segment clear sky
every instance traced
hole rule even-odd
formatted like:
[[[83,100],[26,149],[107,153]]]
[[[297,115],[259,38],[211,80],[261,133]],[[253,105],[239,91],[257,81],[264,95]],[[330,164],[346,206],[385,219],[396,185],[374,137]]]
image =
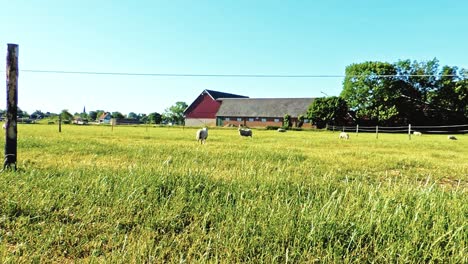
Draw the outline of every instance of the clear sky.
[[[309,75],[343,75],[347,65],[371,60],[393,62],[403,59],[423,61],[438,57],[440,64],[468,68],[468,1],[395,0],[317,1],[263,1],[247,0],[225,1],[221,0],[205,1],[132,1],[106,0],[52,1],[0,0],[0,50],[6,57],[7,43],[19,44],[19,70],[42,70],[141,73],[226,74]],[[184,101],[189,104],[205,89],[209,89],[255,97],[319,97],[324,95],[338,95],[342,89],[342,78],[282,78],[176,77],[90,75],[19,72],[19,107],[31,113],[35,110],[58,112],[64,109],[74,112],[97,110],[144,113],[162,112],[177,101]],[[0,99],[0,107],[6,109],[5,94]],[[4,58],[0,65],[3,77],[6,62]]]

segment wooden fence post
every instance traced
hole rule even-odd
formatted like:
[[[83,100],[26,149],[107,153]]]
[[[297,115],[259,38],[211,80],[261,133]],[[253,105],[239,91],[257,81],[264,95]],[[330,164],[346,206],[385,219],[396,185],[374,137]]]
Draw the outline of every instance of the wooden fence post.
[[[357,123],[356,128],[356,136],[358,136],[359,129],[359,125]]]
[[[15,171],[17,168],[17,127],[18,83],[18,51],[19,49],[17,44],[7,44],[8,48],[6,62],[6,76],[7,102],[6,125],[5,123],[6,133],[5,156],[3,169],[10,168],[14,167]]]
[[[59,132],[61,132],[61,130],[62,118],[60,114],[59,117],[59,122],[58,120],[59,127],[58,125],[59,129]]]
[[[409,124],[408,127],[408,132],[409,140],[411,140],[411,124]]]
[[[376,139],[378,139],[378,124],[376,127]]]

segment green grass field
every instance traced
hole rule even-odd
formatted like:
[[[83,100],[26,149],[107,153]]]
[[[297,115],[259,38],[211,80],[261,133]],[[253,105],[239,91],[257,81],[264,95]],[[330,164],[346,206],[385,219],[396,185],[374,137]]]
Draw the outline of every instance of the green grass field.
[[[450,142],[445,135],[425,135],[408,140],[408,135],[381,134],[377,140],[374,134],[351,134],[351,140],[338,140],[338,133],[315,131],[289,131],[281,134],[275,131],[254,130],[254,139],[239,137],[235,129],[210,129],[207,145],[196,144],[194,128],[116,127],[113,131],[107,126],[63,126],[62,133],[58,133],[57,125],[20,125],[18,143],[18,172],[3,172],[0,176],[0,256],[1,262],[115,262],[119,263],[146,262],[229,263],[248,262],[283,263],[364,262],[387,263],[468,263],[468,135],[458,135],[459,140]]]

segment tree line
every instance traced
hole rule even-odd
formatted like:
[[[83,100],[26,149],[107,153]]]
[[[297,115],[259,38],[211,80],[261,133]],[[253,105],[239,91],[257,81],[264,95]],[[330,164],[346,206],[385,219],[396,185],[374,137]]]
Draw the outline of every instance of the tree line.
[[[468,71],[454,66],[440,66],[438,59],[421,62],[408,60],[401,60],[395,63],[391,63],[374,61],[352,64],[346,67],[341,96],[318,98],[310,105],[306,116],[319,127],[323,127],[327,124],[342,125],[360,124],[365,125],[386,125],[390,126],[411,124],[416,125],[433,125],[466,124],[468,120]]]
[[[71,122],[71,121],[79,118],[91,122],[98,121],[101,116],[106,113],[110,113],[111,117],[117,119],[129,119],[141,122],[141,123],[158,124],[164,123],[183,124],[184,120],[183,112],[189,106],[184,102],[176,102],[174,105],[168,108],[161,114],[157,112],[153,112],[148,114],[131,112],[125,115],[118,111],[110,112],[103,110],[95,110],[87,112],[83,108],[83,112],[79,113],[77,112],[72,115],[67,108],[58,113],[44,112],[40,110],[37,110],[30,114],[18,108],[17,113],[19,118],[25,118],[34,120],[41,119],[58,119],[59,117],[66,122]],[[4,110],[0,110],[0,116],[4,116],[6,111]]]

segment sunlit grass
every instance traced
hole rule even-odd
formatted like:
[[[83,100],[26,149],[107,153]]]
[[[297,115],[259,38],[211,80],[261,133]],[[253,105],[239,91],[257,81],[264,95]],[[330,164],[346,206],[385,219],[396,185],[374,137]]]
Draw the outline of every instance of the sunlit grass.
[[[240,137],[235,129],[211,129],[206,145],[196,144],[195,129],[145,127],[65,126],[60,134],[54,125],[24,125],[19,127],[18,156],[18,172],[3,172],[0,179],[0,259],[7,262],[52,260],[58,262],[78,260],[116,262],[351,262],[467,262],[468,221],[468,136],[460,135],[458,141],[450,141],[443,135],[425,135],[409,140],[407,135],[381,134],[377,140],[374,134],[351,134],[351,140],[338,140],[338,132],[290,131],[281,134],[275,131],[255,130],[253,139]]]

